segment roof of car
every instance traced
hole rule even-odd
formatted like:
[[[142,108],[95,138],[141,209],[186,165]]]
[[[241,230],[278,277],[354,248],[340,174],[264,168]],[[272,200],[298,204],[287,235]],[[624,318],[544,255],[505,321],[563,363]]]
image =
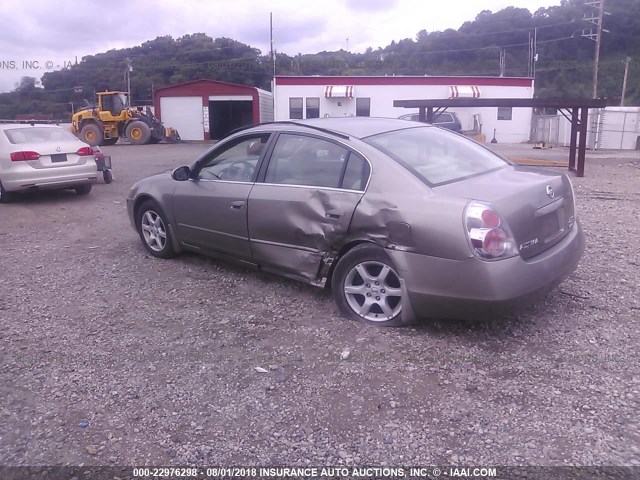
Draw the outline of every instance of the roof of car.
[[[324,118],[301,120],[295,123],[322,128],[344,134],[351,137],[364,138],[389,131],[407,128],[428,127],[425,125],[417,125],[416,122],[398,119],[367,117],[331,117]]]
[[[386,118],[364,117],[329,117],[323,118],[300,120],[292,120],[271,122],[259,125],[259,127],[266,128],[270,130],[282,130],[284,127],[304,130],[306,126],[310,131],[317,130],[330,134],[334,134],[338,136],[359,138],[360,139],[385,132],[407,128],[420,128],[429,127],[429,125],[419,124],[413,121]],[[238,130],[245,130],[247,127]]]
[[[18,128],[34,127],[55,128],[63,128],[59,125],[46,124],[42,124],[34,123],[35,124],[27,123],[8,123],[4,124],[0,124],[0,130],[4,130]]]

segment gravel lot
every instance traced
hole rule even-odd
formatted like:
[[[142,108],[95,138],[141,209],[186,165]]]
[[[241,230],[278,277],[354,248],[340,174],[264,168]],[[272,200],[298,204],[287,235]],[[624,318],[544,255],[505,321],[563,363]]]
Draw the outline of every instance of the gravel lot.
[[[573,179],[588,246],[579,269],[544,302],[514,316],[482,323],[425,321],[414,328],[384,330],[340,318],[329,292],[189,254],[165,262],[148,256],[126,217],[125,196],[135,180],[188,162],[209,146],[200,144],[104,147],[113,158],[115,181],[109,185],[98,183],[87,198],[68,192],[31,194],[0,208],[0,436],[0,465],[86,464],[91,465],[411,465],[640,465],[640,300],[640,157],[637,152],[589,157],[585,178]]]

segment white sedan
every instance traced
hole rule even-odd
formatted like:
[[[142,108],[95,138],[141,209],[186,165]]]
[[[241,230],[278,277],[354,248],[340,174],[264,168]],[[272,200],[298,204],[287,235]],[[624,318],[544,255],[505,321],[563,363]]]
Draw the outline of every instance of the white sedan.
[[[97,169],[94,150],[62,127],[51,125],[17,124],[0,124],[0,203],[6,203],[14,197],[14,192],[39,189],[73,189],[80,195],[88,194],[97,178]]]

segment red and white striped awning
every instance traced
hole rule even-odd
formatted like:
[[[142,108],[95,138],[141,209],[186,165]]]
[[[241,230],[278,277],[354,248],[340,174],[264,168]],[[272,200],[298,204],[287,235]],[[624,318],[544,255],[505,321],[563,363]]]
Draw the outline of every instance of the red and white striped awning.
[[[325,98],[353,98],[354,92],[354,85],[330,85],[325,87]]]
[[[449,98],[480,98],[480,88],[477,86],[449,86],[450,95]]]

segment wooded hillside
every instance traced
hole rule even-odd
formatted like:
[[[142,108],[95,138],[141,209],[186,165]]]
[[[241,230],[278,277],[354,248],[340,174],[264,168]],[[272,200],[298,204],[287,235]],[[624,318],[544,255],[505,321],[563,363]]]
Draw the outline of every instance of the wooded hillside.
[[[292,55],[276,54],[276,72],[280,75],[480,75],[530,76],[533,72],[530,57],[531,39],[535,37],[538,59],[535,63],[536,97],[591,97],[595,42],[581,35],[589,31],[589,23],[582,19],[595,13],[583,0],[564,0],[561,6],[540,9],[534,12],[512,7],[497,12],[483,11],[456,30],[451,29],[441,32],[420,31],[416,35],[375,50],[369,48],[364,54],[344,51]],[[35,79],[25,76],[14,92],[0,94],[0,118],[14,118],[16,114],[46,114],[58,118],[69,118],[73,102],[75,109],[83,104],[83,98],[93,102],[96,91],[107,89],[126,89],[125,74],[129,62],[132,68],[131,87],[134,104],[150,104],[154,89],[186,81],[204,78],[257,86],[269,90],[273,69],[269,54],[230,38],[213,38],[201,32],[175,39],[169,36],[159,37],[135,47],[91,55],[69,68],[44,74],[40,88]],[[598,96],[620,99],[626,58],[630,57],[625,105],[640,105],[640,0],[609,0],[606,5],[607,15],[602,23],[609,33],[603,33],[600,60]],[[503,58],[503,72],[500,66],[501,50]]]

